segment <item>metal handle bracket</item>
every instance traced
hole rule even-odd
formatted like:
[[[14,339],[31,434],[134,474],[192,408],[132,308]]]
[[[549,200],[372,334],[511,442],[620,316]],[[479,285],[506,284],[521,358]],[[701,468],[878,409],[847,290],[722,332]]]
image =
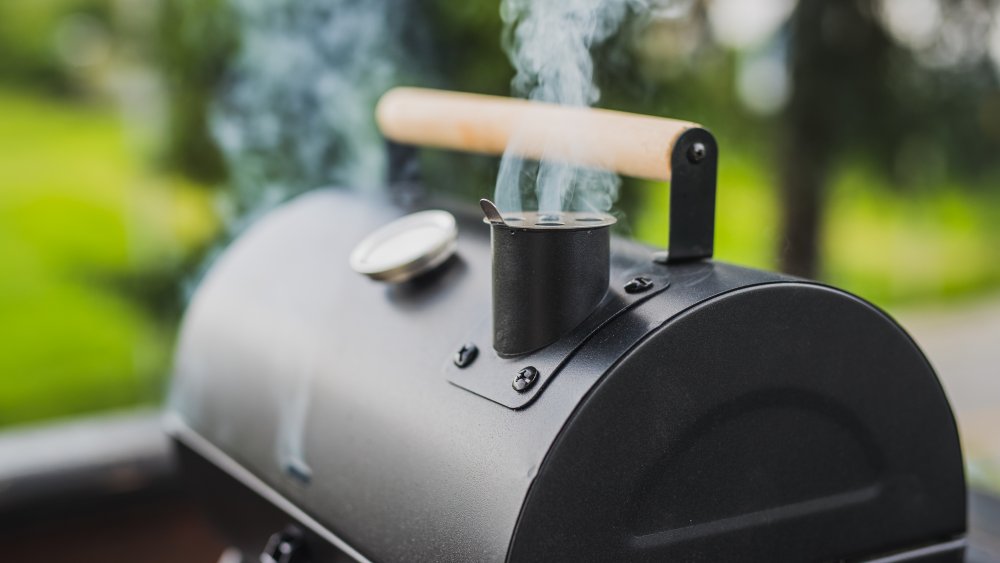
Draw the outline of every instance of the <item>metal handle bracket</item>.
[[[692,128],[683,132],[674,143],[671,155],[670,215],[668,252],[657,255],[656,262],[675,263],[711,258],[713,254],[718,155],[717,143],[711,133],[701,128]]]

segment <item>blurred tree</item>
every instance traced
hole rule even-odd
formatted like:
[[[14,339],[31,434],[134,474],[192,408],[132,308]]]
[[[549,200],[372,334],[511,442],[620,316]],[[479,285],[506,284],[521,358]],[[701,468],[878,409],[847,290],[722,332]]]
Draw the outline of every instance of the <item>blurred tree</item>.
[[[792,16],[789,41],[789,59],[792,93],[783,116],[784,149],[781,154],[781,191],[783,204],[780,267],[785,272],[807,277],[815,277],[818,269],[823,198],[835,153],[853,139],[861,140],[893,129],[877,122],[891,120],[885,81],[891,43],[872,15],[871,2],[844,2],[836,0],[801,0]]]
[[[423,30],[433,46],[426,54],[433,62],[437,76],[435,80],[442,87],[500,95],[509,95],[513,69],[500,47],[502,25],[499,15],[500,0],[470,0],[458,3],[446,0],[434,0],[422,4],[425,15],[423,21],[433,28]]]
[[[961,54],[947,64],[928,65],[927,54],[934,45],[922,48],[904,44],[887,32],[884,11],[886,1],[799,0],[788,27],[788,60],[792,95],[780,118],[782,135],[779,167],[781,171],[782,235],[779,241],[780,268],[787,273],[815,278],[819,273],[824,198],[835,160],[848,154],[859,158],[905,187],[933,173],[939,162],[962,163],[956,168],[969,177],[995,165],[994,156],[1000,148],[998,135],[981,119],[984,90],[996,92],[996,76],[986,56],[989,22],[996,3],[992,0],[945,0],[943,31],[938,31],[939,42],[956,33],[965,38]]]
[[[229,11],[225,0],[163,0],[160,4],[160,14],[154,56],[160,67],[167,93],[168,130],[163,149],[163,158],[166,166],[181,173],[198,182],[211,185],[223,182],[227,175],[219,148],[209,134],[208,115],[211,102],[225,79],[225,71],[238,45],[237,21]]]
[[[0,81],[59,94],[78,94],[84,85],[78,78],[78,73],[89,70],[109,59],[111,38],[115,31],[112,4],[111,0],[53,0],[44,2],[0,2]]]

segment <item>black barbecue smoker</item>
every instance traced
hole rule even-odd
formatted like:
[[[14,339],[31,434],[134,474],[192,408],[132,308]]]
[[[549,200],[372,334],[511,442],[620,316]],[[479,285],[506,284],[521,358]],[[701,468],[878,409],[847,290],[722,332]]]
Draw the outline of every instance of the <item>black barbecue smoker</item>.
[[[180,337],[168,425],[188,479],[246,562],[289,563],[340,561],[677,561],[963,561],[966,489],[956,423],[936,375],[911,338],[888,315],[853,295],[819,283],[712,261],[718,148],[710,133],[694,124],[652,117],[413,89],[387,93],[377,113],[385,137],[397,143],[500,154],[516,134],[524,157],[560,159],[634,175],[671,180],[669,248],[664,252],[609,234],[614,218],[598,212],[504,213],[491,203],[432,201],[324,189],[299,197],[260,220],[221,256],[193,298]]]

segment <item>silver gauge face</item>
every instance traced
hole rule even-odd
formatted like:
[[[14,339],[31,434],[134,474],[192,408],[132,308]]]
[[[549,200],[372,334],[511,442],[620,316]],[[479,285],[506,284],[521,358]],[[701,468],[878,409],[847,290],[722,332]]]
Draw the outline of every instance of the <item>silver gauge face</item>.
[[[393,283],[401,283],[428,272],[443,264],[456,251],[457,227],[454,216],[444,210],[428,210],[404,216],[380,228],[369,235],[356,246],[350,257],[350,266],[357,272],[378,280]]]

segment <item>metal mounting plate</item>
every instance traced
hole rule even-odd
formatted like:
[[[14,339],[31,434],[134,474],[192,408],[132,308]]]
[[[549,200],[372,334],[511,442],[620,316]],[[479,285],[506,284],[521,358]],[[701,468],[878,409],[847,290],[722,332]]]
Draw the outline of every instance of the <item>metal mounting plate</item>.
[[[492,347],[492,331],[489,319],[483,319],[470,333],[472,338],[468,339],[480,349],[477,359],[466,367],[458,368],[450,356],[446,361],[444,369],[448,381],[475,394],[512,409],[524,408],[534,401],[557,374],[566,361],[603,326],[631,308],[668,289],[670,282],[666,267],[650,262],[648,271],[633,272],[613,280],[606,297],[592,314],[568,334],[556,342],[536,352],[510,358],[500,357]],[[539,371],[537,378],[529,388],[519,392],[513,388],[512,383],[518,372],[530,365]],[[645,277],[653,283],[649,289],[636,293],[629,293],[625,288],[626,284],[637,277]],[[459,350],[463,343],[457,342],[454,349]]]

